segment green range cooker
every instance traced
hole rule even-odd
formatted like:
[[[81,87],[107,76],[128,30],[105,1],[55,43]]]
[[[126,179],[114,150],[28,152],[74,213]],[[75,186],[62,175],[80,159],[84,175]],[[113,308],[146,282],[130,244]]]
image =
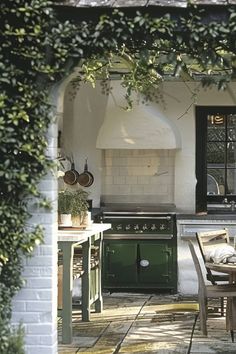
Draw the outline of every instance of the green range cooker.
[[[157,212],[106,211],[101,214],[101,222],[111,223],[112,228],[104,232],[103,253],[102,278],[103,290],[108,290],[112,291],[117,290],[148,290],[158,292],[166,291],[170,293],[177,293],[177,244],[176,215],[172,212],[167,213]]]

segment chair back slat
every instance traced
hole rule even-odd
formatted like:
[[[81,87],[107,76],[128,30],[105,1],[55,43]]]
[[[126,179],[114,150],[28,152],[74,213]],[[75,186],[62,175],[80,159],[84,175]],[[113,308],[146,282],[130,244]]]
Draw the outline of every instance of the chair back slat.
[[[202,272],[201,266],[197,255],[193,244],[191,241],[188,241],[189,245],[189,247],[192,257],[197,274],[198,280],[199,289],[203,291],[205,291],[205,287],[206,289],[204,278]]]
[[[229,243],[229,239],[228,230],[226,229],[222,229],[218,230],[202,232],[197,232],[196,235],[199,245],[204,261],[206,261],[205,256],[209,249],[211,249],[211,250],[215,247],[217,247],[222,244],[226,244]]]
[[[221,229],[212,231],[196,232],[196,236],[199,246],[204,262],[205,264],[206,260],[206,253],[207,255],[209,249],[211,250],[215,247],[217,247],[222,244],[226,244],[229,243],[229,239],[228,228],[223,228],[225,229]],[[208,268],[206,268],[207,274],[207,278],[213,285],[217,284],[218,281],[224,281],[228,280],[228,275],[219,275],[213,274],[211,270]]]

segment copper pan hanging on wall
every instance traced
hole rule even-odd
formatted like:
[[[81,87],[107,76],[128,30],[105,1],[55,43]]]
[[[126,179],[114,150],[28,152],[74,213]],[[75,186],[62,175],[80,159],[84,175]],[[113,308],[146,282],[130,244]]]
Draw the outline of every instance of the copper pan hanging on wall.
[[[71,169],[65,172],[65,174],[63,178],[63,179],[66,184],[73,185],[77,183],[78,182],[79,174],[77,170],[76,171],[74,162],[71,162]]]
[[[93,184],[94,180],[94,178],[91,172],[88,171],[88,167],[87,158],[85,161],[84,172],[80,174],[78,178],[78,182],[81,186],[85,187],[89,187]]]

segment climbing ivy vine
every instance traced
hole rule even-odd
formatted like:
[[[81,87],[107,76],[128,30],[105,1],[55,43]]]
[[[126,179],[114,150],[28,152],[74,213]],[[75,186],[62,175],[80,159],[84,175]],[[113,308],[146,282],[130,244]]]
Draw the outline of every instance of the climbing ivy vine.
[[[190,6],[182,16],[174,19],[168,12],[160,18],[137,12],[131,16],[117,10],[110,15],[105,14],[95,20],[86,20],[74,22],[63,18],[54,3],[46,0],[1,0],[0,7],[0,132],[0,353],[16,353],[16,342],[23,344],[16,335],[15,343],[10,325],[12,298],[24,284],[21,275],[24,257],[31,255],[36,245],[43,241],[43,230],[41,226],[30,224],[30,207],[33,201],[38,203],[37,207],[45,207],[48,203],[42,199],[37,188],[40,179],[46,174],[52,163],[47,154],[48,143],[46,133],[50,124],[54,120],[53,111],[49,101],[49,91],[52,86],[72,71],[74,67],[80,65],[80,73],[75,82],[88,81],[95,85],[97,79],[110,80],[112,71],[118,63],[127,69],[120,75],[121,83],[126,90],[127,108],[132,107],[131,95],[133,91],[142,93],[147,100],[159,99],[159,84],[166,78],[181,76],[186,80],[199,80],[204,85],[216,84],[219,89],[225,88],[228,82],[235,79],[236,69],[236,6],[230,7],[224,20],[203,21],[204,15],[197,7]]]

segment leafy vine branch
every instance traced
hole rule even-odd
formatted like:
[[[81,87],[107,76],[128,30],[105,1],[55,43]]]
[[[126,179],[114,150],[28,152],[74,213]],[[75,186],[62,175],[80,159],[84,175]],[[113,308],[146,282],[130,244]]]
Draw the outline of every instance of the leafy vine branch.
[[[0,83],[1,87],[0,100],[0,284],[0,352],[6,354],[21,353],[13,339],[10,323],[12,298],[22,286],[21,272],[24,257],[29,256],[36,245],[43,240],[43,229],[37,225],[32,229],[27,228],[30,212],[28,198],[41,196],[36,185],[51,167],[51,162],[46,153],[48,145],[46,135],[48,128],[54,117],[49,100],[49,91],[52,85],[70,74],[77,64],[83,62],[78,79],[88,81],[95,85],[97,79],[111,80],[114,72],[119,74],[123,85],[126,90],[127,108],[132,107],[132,91],[141,93],[149,100],[158,100],[161,96],[160,83],[166,79],[181,77],[185,80],[199,80],[204,86],[214,84],[220,89],[226,88],[228,82],[235,79],[236,69],[235,39],[236,35],[236,6],[229,7],[226,19],[205,21],[206,16],[196,7],[190,6],[184,14],[176,18],[167,13],[160,18],[146,14],[136,13],[132,16],[116,10],[110,15],[105,14],[97,19],[74,21],[62,17],[59,7],[49,0],[1,0],[0,5]],[[105,94],[110,91],[103,87]],[[40,204],[46,206],[45,201]]]
[[[120,73],[122,84],[127,90],[126,98],[128,103],[128,108],[132,107],[131,95],[133,91],[143,93],[148,100],[158,99],[157,91],[160,83],[166,79],[173,79],[180,76],[184,81],[194,80],[201,81],[203,86],[217,85],[218,89],[226,89],[227,83],[235,78],[236,67],[235,50],[235,37],[236,25],[234,8],[229,9],[227,21],[215,21],[204,23],[201,12],[193,6],[187,16],[173,20],[169,14],[158,20],[147,15],[143,16],[138,12],[134,18],[128,18],[118,10],[114,12],[113,17],[103,16],[95,27],[96,41],[103,44],[103,51],[94,51],[92,59],[88,58],[83,66],[85,73],[83,80],[94,80],[93,86],[98,78],[109,79],[113,71],[119,72],[119,64],[123,64],[123,69]],[[105,58],[110,58],[99,68],[99,64]],[[90,45],[95,48],[96,44],[92,38]],[[105,36],[109,33],[109,39]],[[87,72],[90,76],[86,77]]]

